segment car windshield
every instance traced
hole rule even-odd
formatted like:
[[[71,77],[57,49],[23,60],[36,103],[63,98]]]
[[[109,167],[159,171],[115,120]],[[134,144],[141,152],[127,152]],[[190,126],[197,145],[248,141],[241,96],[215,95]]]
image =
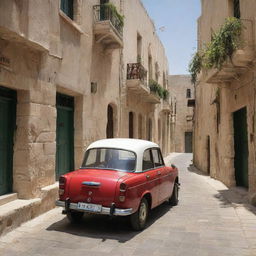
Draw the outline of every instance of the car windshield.
[[[105,148],[94,148],[86,151],[83,163],[81,168],[100,169],[105,169],[118,170],[122,171],[131,172],[135,171],[136,161],[136,156],[134,152],[129,151],[121,149]]]

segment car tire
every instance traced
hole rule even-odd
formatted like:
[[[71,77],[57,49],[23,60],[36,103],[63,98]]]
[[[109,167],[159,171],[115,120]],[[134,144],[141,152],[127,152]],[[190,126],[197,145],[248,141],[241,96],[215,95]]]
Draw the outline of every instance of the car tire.
[[[138,211],[131,215],[130,219],[131,221],[132,228],[137,231],[143,230],[145,228],[148,215],[149,210],[148,205],[148,201],[144,198],[143,198],[140,203]]]
[[[172,194],[168,201],[168,202],[171,206],[175,206],[178,205],[179,200],[178,199],[179,190],[179,186],[177,182],[175,182],[174,185]]]
[[[83,212],[69,211],[67,214],[67,216],[68,220],[72,223],[79,223],[81,220],[84,214]]]

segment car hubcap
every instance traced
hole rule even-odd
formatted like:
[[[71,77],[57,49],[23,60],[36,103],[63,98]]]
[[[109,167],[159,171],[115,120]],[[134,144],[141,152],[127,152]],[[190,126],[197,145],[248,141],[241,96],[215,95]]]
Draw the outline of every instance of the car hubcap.
[[[145,221],[147,214],[147,209],[145,204],[143,202],[140,207],[139,218],[141,223],[143,223]]]

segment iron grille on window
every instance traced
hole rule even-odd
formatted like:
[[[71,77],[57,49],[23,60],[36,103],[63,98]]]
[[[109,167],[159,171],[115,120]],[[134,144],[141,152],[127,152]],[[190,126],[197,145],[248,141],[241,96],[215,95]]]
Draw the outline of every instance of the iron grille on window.
[[[238,18],[239,20],[240,16],[240,1],[238,0],[233,0],[234,10],[234,17]]]
[[[73,0],[61,0],[61,9],[69,18],[73,19]]]

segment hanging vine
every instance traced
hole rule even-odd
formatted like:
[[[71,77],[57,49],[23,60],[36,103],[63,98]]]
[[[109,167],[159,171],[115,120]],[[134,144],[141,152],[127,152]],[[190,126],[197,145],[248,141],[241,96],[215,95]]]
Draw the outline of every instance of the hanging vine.
[[[224,62],[229,58],[231,59],[232,55],[238,48],[241,44],[241,39],[242,25],[241,20],[233,17],[230,17],[225,20],[225,23],[221,27],[218,32],[213,34],[211,42],[206,46],[204,50],[200,52],[196,52],[191,61],[189,65],[189,71],[191,75],[191,81],[195,84],[197,80],[198,75],[203,68],[208,69],[214,68],[221,69]]]

